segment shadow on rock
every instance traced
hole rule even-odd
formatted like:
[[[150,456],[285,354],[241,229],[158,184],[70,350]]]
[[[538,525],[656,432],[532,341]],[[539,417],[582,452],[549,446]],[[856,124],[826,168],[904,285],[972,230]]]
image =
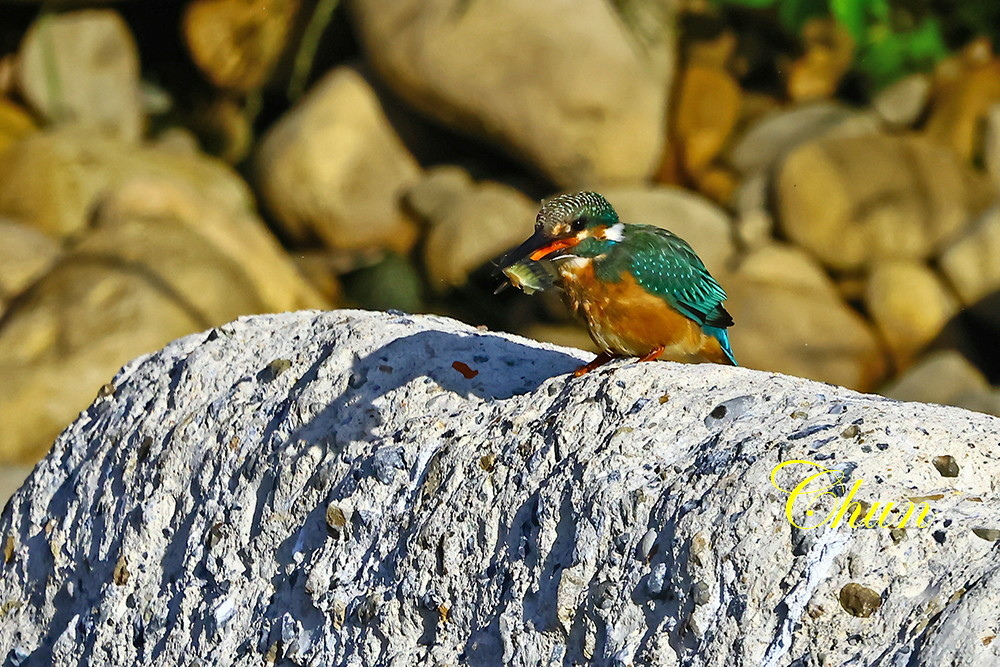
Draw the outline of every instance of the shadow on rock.
[[[423,331],[393,341],[365,356],[355,359],[347,386],[336,400],[292,436],[311,442],[327,440],[330,436],[358,438],[368,437],[383,422],[380,415],[379,398],[416,382],[405,391],[409,395],[438,394],[441,398],[433,397],[421,403],[431,408],[436,404],[446,409],[456,396],[466,399],[501,400],[533,391],[551,377],[571,372],[581,364],[581,359],[562,352],[531,347],[490,334],[464,336],[438,331]],[[312,380],[322,364],[318,362],[295,386],[305,385]],[[399,407],[400,403],[399,397],[393,403]]]

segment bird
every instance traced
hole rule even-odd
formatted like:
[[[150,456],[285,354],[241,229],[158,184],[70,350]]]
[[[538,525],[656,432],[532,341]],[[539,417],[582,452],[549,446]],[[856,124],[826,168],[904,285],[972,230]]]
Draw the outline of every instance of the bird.
[[[513,284],[518,285],[517,276],[545,276],[545,271],[529,270],[533,263],[550,263],[549,271],[555,276],[553,283],[564,291],[569,305],[585,321],[590,336],[601,351],[594,360],[575,371],[578,377],[618,357],[638,357],[640,361],[652,361],[665,356],[676,359],[695,359],[733,366],[738,365],[726,330],[735,323],[723,305],[728,295],[712,276],[691,246],[676,234],[653,225],[623,223],[610,203],[596,191],[557,195],[543,203],[537,215],[533,235],[502,258],[501,265]],[[538,290],[548,286],[539,278]]]

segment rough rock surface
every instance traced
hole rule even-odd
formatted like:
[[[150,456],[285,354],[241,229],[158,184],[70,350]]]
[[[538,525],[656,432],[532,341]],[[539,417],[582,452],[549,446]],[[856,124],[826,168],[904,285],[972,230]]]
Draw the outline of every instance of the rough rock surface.
[[[657,664],[990,664],[1000,659],[998,633],[997,475],[1000,420],[957,409],[901,403],[796,378],[722,366],[620,363],[575,380],[565,374],[581,361],[579,352],[478,330],[443,318],[339,311],[258,316],[175,341],[161,352],[134,360],[59,439],[0,518],[5,554],[0,652],[13,664],[262,664],[417,665]],[[785,515],[786,496],[768,482],[776,464],[806,458],[845,472],[866,503],[930,497],[931,513],[924,526],[793,529]],[[813,469],[807,466],[775,477],[787,489]],[[833,492],[814,498],[824,513],[841,501]],[[793,518],[808,527],[803,504],[795,504]]]
[[[673,70],[671,22],[675,3],[607,2],[600,0],[550,3],[527,0],[460,1],[446,0],[368,0],[348,2],[370,61],[389,86],[412,105],[449,126],[489,138],[528,161],[564,187],[642,180],[652,174],[663,147],[665,102]],[[616,15],[613,5],[635,10],[626,16]]]

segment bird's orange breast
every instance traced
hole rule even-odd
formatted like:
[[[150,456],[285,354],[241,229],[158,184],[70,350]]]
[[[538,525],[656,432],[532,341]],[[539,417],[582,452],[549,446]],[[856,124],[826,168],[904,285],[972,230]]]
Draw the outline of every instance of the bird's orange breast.
[[[628,272],[624,272],[618,282],[604,282],[597,279],[592,261],[569,262],[560,269],[565,290],[571,305],[586,321],[592,338],[601,348],[622,356],[643,356],[660,347],[664,347],[664,356],[675,358],[698,356],[714,361],[723,356],[717,340],[703,333],[701,325],[674,309],[662,298],[644,290]]]

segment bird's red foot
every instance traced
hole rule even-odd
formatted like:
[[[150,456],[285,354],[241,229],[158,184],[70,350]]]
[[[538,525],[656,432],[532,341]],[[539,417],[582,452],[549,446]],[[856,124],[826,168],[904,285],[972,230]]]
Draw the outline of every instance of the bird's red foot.
[[[653,361],[657,359],[661,356],[664,351],[664,347],[662,346],[656,348],[651,351],[646,355],[640,358],[639,361],[644,362],[649,361]]]
[[[615,355],[608,352],[601,352],[594,360],[574,371],[574,377],[579,377],[593,370],[615,358]]]

